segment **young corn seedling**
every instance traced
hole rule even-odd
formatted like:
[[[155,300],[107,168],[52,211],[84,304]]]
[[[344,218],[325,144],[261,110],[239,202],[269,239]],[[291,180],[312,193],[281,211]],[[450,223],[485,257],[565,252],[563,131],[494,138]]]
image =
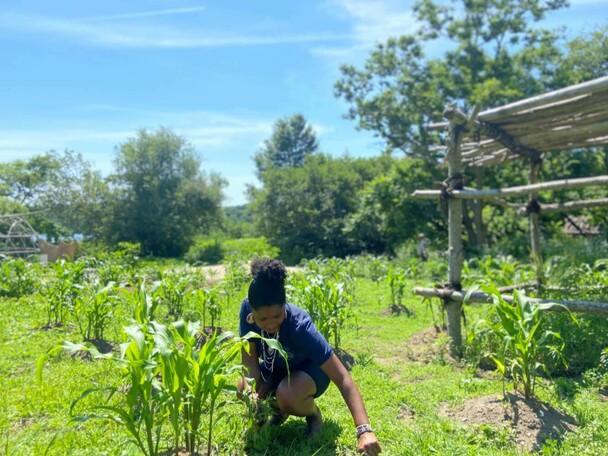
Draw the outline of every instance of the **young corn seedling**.
[[[99,286],[90,287],[84,290],[75,300],[73,314],[75,318],[80,332],[84,340],[100,340],[104,338],[104,333],[112,316],[117,303],[117,297],[112,294],[115,285],[111,282],[101,289]]]
[[[403,304],[405,292],[407,285],[406,271],[401,268],[390,265],[387,271],[386,277],[391,291],[391,299],[390,312],[398,314],[404,313],[412,317],[415,313]]]
[[[3,257],[0,266],[0,296],[15,297],[25,296],[33,293],[36,287],[37,280],[36,279],[37,273],[36,268],[33,264],[29,263],[22,259],[18,258],[16,259]]]
[[[52,265],[53,276],[42,283],[41,293],[46,299],[47,309],[48,325],[63,325],[69,311],[73,310],[75,299],[83,288],[82,282],[84,278],[86,265],[81,262],[67,263],[63,260]]]
[[[213,287],[206,287],[200,288],[192,292],[191,298],[194,302],[196,307],[200,309],[199,313],[200,313],[203,328],[208,328],[207,323],[209,323],[210,327],[215,328],[216,323],[218,322],[221,315],[221,308],[220,289],[221,285],[217,285]]]
[[[156,294],[163,304],[167,306],[168,315],[174,317],[180,317],[183,315],[187,294],[190,287],[191,279],[188,275],[182,274],[165,274],[156,292]]]
[[[317,327],[322,335],[329,341],[333,341],[333,345],[335,349],[340,348],[341,338],[341,330],[345,322],[354,315],[350,305],[351,299],[349,295],[345,292],[342,284],[336,284],[325,279],[319,275],[313,275],[309,280],[308,284],[304,288],[300,289],[302,305],[310,315],[313,322]]]
[[[501,349],[487,352],[486,355],[494,361],[503,378],[503,393],[504,391],[504,381],[509,376],[513,379],[515,388],[522,388],[526,399],[533,395],[538,375],[543,372],[549,375],[546,362],[550,360],[560,362],[565,365],[565,360],[562,355],[564,344],[560,334],[543,327],[543,311],[559,306],[566,310],[574,322],[577,322],[565,306],[556,303],[538,304],[530,302],[523,291],[519,290],[513,293],[513,304],[505,300],[495,286],[483,289],[492,295],[493,303],[490,318],[478,321],[474,332],[489,341],[489,346],[497,346]]]
[[[372,281],[379,285],[381,281],[385,279],[387,271],[386,259],[378,257],[371,257],[369,263],[369,276]]]

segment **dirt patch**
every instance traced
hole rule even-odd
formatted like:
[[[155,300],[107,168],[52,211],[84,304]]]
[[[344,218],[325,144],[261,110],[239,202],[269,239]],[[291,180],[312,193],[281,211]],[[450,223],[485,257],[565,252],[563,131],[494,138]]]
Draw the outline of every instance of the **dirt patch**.
[[[205,277],[210,284],[213,284],[218,282],[224,278],[226,271],[226,265],[210,265],[208,266],[201,266],[200,268],[203,272]]]
[[[83,342],[93,345],[98,352],[102,354],[109,354],[113,352],[114,346],[111,342],[107,341],[104,339],[88,339]],[[76,350],[71,352],[70,357],[74,359],[79,359],[83,361],[93,361],[93,356],[90,351],[86,349]]]
[[[222,264],[217,265],[212,265],[200,266],[200,268],[203,272],[205,276],[210,284],[216,283],[224,278],[226,271],[227,266]],[[298,272],[304,269],[301,267],[287,267],[288,273]],[[249,265],[246,266],[248,272],[250,271]]]
[[[404,406],[399,409],[399,412],[397,416],[398,419],[405,422],[411,421],[415,419],[415,412],[408,407]]]
[[[544,441],[550,438],[558,439],[565,433],[576,429],[575,419],[567,415],[535,398],[526,399],[519,393],[507,393],[505,400],[500,396],[496,395],[467,399],[461,407],[454,409],[450,409],[446,406],[440,407],[440,413],[465,426],[475,428],[487,426],[508,430],[520,451],[534,451],[539,449]]]
[[[350,372],[355,363],[355,358],[347,352],[344,350],[340,348],[335,348],[334,352],[338,358],[342,363],[346,369],[346,370]]]
[[[399,316],[403,314],[408,315],[406,316],[410,317],[416,316],[415,315],[414,311],[410,309],[406,306],[402,304],[392,304],[389,308],[382,311],[381,314],[383,316]]]
[[[439,326],[435,325],[411,336],[406,340],[407,354],[407,358],[412,361],[427,363],[437,360],[458,363],[449,355],[449,340],[447,334],[447,328],[444,326]]]
[[[195,347],[196,350],[200,350],[205,343],[215,334],[218,336],[222,334],[225,330],[221,327],[207,326],[200,329],[196,336],[197,341]]]

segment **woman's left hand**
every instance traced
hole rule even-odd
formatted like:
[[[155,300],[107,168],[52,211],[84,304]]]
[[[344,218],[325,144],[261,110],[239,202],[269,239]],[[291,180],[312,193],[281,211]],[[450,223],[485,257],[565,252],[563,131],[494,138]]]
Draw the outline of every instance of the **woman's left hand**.
[[[357,449],[360,453],[366,456],[377,456],[381,451],[380,445],[376,436],[373,432],[367,432],[360,435],[359,439],[359,443]]]

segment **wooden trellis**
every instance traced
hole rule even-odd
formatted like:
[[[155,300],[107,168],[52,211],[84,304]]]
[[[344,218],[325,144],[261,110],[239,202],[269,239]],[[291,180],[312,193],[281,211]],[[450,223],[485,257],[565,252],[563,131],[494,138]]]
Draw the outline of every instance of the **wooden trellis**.
[[[478,113],[475,108],[468,116],[453,105],[447,107],[442,115],[448,122],[432,125],[431,128],[449,128],[445,150],[449,174],[441,190],[416,190],[412,196],[420,198],[447,198],[449,235],[448,263],[448,283],[441,288],[415,288],[414,292],[419,295],[444,299],[448,316],[448,334],[451,339],[452,354],[459,354],[462,343],[460,316],[464,292],[461,286],[463,259],[462,237],[463,199],[483,200],[514,208],[519,215],[527,215],[529,219],[531,250],[535,263],[538,282],[543,283],[540,243],[540,215],[544,213],[559,212],[606,205],[608,198],[541,205],[537,200],[539,192],[546,190],[608,185],[608,175],[578,179],[566,179],[549,182],[539,182],[544,154],[551,152],[598,146],[608,144],[608,77],[604,77]],[[528,185],[499,189],[482,190],[467,188],[463,185],[462,170],[464,165],[481,167],[499,164],[512,159],[525,159],[529,165]],[[577,301],[559,301],[572,310],[608,314],[608,304]],[[528,195],[527,204],[517,204],[508,201],[508,197]],[[487,302],[490,296],[476,292],[470,302]]]
[[[36,242],[38,234],[27,221],[28,214],[6,214],[0,216],[0,255],[21,256],[25,256],[39,253],[39,248]]]

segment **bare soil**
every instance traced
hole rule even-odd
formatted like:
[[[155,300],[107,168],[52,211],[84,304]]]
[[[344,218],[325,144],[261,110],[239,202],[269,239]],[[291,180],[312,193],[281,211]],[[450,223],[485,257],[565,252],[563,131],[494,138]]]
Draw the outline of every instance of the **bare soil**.
[[[381,314],[384,316],[399,316],[403,314],[407,315],[409,317],[415,316],[415,312],[406,306],[402,304],[392,304],[389,308],[384,310]]]
[[[221,280],[225,275],[226,269],[225,265],[220,264],[218,265],[211,265],[201,266],[200,269],[205,273],[205,277],[207,277],[211,283],[215,283]],[[303,269],[300,267],[287,267],[288,272],[293,272],[300,271]]]
[[[448,347],[447,330],[445,326],[441,326],[435,325],[411,336],[406,341],[408,352],[408,358],[412,361],[426,363],[431,362],[440,358],[447,362],[451,362],[458,363],[449,355]]]
[[[346,370],[350,372],[355,363],[355,358],[347,352],[341,348],[336,348],[338,349],[334,349],[335,354],[342,363],[346,369]]]
[[[574,418],[534,398],[526,399],[518,392],[507,393],[504,401],[501,395],[483,396],[466,400],[462,406],[451,410],[446,406],[440,407],[440,413],[468,427],[477,428],[481,426],[508,429],[520,451],[534,451],[539,449],[544,441],[550,438],[558,439],[566,432],[574,431],[577,427]]]

